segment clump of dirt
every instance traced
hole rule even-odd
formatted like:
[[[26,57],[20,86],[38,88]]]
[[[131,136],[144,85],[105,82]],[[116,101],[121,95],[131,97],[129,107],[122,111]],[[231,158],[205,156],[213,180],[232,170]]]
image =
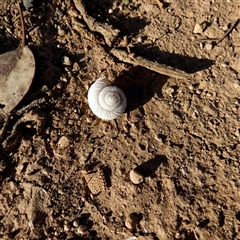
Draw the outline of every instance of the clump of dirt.
[[[0,176],[0,239],[190,239],[239,239],[240,225],[239,167],[240,147],[240,93],[240,23],[236,21],[239,16],[240,4],[235,1],[176,1],[140,0],[42,1],[30,8],[23,8],[28,45],[36,58],[36,73],[30,91],[12,114],[2,141]],[[126,112],[116,120],[104,121],[94,116],[88,106],[87,92],[91,84],[99,77],[106,77],[125,92],[128,102]],[[0,54],[16,48],[21,38],[21,24],[16,2],[0,0]],[[134,65],[111,54],[112,49],[120,49],[136,59],[140,56],[148,61],[186,73],[186,77],[173,77],[153,71],[146,66]],[[134,169],[142,178],[137,185],[132,182],[129,174]],[[118,30],[113,37],[108,31],[98,30],[100,26]],[[129,228],[125,224],[128,217],[134,215],[134,222]],[[80,12],[78,2],[83,4],[87,18]],[[0,125],[2,130],[6,117],[2,113]],[[90,26],[90,18],[98,25]],[[222,41],[217,41],[226,34]]]

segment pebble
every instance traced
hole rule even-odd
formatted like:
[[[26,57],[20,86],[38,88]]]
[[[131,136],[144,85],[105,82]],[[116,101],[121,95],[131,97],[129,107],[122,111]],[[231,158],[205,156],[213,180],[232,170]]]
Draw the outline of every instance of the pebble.
[[[205,45],[205,49],[209,51],[212,50],[213,46],[211,43],[206,43]]]
[[[77,233],[80,234],[84,234],[88,229],[89,228],[85,225],[80,225],[77,230]]]
[[[130,180],[135,184],[139,184],[143,182],[144,180],[144,176],[135,170],[134,169],[130,171]]]
[[[78,63],[76,61],[73,65],[73,67],[72,71],[74,71],[75,72],[80,70],[80,67]]]
[[[69,58],[70,57],[64,56],[62,60],[63,65],[67,66],[71,66],[72,64],[72,63]]]
[[[73,140],[71,137],[67,136],[63,136],[59,139],[58,143],[58,147],[61,148],[65,148],[69,147]]]
[[[137,223],[138,225],[138,220],[137,216],[131,213],[129,216],[128,215],[125,221],[125,225],[128,229],[132,229],[136,228]]]
[[[167,95],[168,94],[170,96],[172,96],[172,93],[174,93],[174,89],[172,87],[168,87],[165,91]]]
[[[130,236],[132,237],[129,237],[125,240],[137,240],[137,237],[135,236]]]
[[[58,27],[58,34],[59,36],[63,36],[67,33],[59,26]]]
[[[80,223],[81,222],[77,219],[73,221],[73,226],[75,227],[79,227]]]
[[[143,41],[142,37],[140,35],[137,39],[137,42],[142,43]]]
[[[23,4],[25,8],[29,8],[33,7],[33,2],[35,1],[31,0],[23,0]]]
[[[63,17],[63,13],[60,9],[56,8],[56,13],[61,19]]]
[[[203,31],[202,26],[198,23],[197,23],[194,28],[193,33],[195,34],[204,32]]]
[[[70,229],[71,228],[69,224],[65,224],[64,227],[64,231],[69,231]]]
[[[185,174],[189,173],[188,172],[188,168],[187,167],[183,167],[182,169],[182,173]]]

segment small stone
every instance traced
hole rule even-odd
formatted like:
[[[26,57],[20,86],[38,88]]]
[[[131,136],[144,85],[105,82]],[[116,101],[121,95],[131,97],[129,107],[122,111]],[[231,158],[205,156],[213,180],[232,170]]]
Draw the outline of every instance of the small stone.
[[[75,227],[79,227],[80,223],[81,222],[77,219],[73,221],[73,226]]]
[[[212,50],[213,46],[211,43],[206,43],[205,45],[205,49],[208,51]]]
[[[67,66],[71,66],[72,64],[72,63],[69,58],[70,57],[64,56],[62,60],[63,65]]]
[[[68,125],[73,125],[74,123],[75,122],[71,119],[68,120]]]
[[[77,230],[77,233],[82,235],[83,234],[88,230],[88,227],[85,225],[80,225]]]
[[[142,43],[143,40],[141,36],[140,35],[137,39],[137,42]]]
[[[132,237],[129,237],[125,240],[137,240],[137,237],[135,236],[130,236]]]
[[[78,63],[76,61],[73,65],[73,67],[72,71],[74,71],[75,72],[80,70],[80,67]]]
[[[58,29],[58,35],[60,36],[64,36],[66,34],[64,30],[59,26]]]
[[[190,85],[188,86],[189,90],[193,90],[194,88],[194,86],[192,85]]]
[[[63,136],[59,139],[58,144],[58,148],[62,148],[61,149],[69,147],[73,140],[71,137],[67,136]]]
[[[228,29],[228,25],[226,24],[222,27],[223,31],[227,31]]]
[[[113,9],[110,8],[108,11],[109,14],[112,14],[113,13]]]
[[[56,8],[56,14],[61,18],[62,18],[64,14],[63,13],[60,9]]]
[[[34,2],[33,0],[23,0],[23,4],[25,8],[32,8],[34,5],[33,1]]]
[[[174,89],[172,87],[168,87],[165,91],[167,95],[168,94],[170,96],[172,96],[172,93],[174,93]]]
[[[182,169],[182,173],[185,174],[189,173],[188,172],[188,168],[187,167],[183,167]]]
[[[200,234],[201,228],[197,226],[196,228],[195,226],[195,230],[198,234],[199,232]]]
[[[204,32],[203,31],[202,26],[198,23],[197,23],[194,28],[193,33],[196,34]]]
[[[65,224],[64,227],[64,231],[69,231],[70,229],[71,228],[69,224]]]
[[[133,169],[133,170],[130,171],[130,180],[135,184],[139,184],[143,182],[144,180],[144,176],[140,174],[140,173]]]
[[[129,229],[135,229],[137,224],[138,224],[138,217],[135,215],[131,213],[126,219],[125,222],[125,226]]]

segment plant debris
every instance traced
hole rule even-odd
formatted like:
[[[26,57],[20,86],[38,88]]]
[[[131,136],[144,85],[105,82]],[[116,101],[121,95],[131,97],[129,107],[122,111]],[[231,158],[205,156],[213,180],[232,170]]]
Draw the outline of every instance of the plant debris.
[[[12,51],[7,52],[1,55],[0,56],[0,92],[1,90],[0,99],[0,104],[3,113],[8,114],[16,107],[23,98],[28,91],[31,85],[35,72],[35,60],[32,52],[29,47],[25,45],[25,35],[24,24],[21,9],[19,3],[19,7],[22,25],[23,30],[23,34],[22,45],[16,49]]]

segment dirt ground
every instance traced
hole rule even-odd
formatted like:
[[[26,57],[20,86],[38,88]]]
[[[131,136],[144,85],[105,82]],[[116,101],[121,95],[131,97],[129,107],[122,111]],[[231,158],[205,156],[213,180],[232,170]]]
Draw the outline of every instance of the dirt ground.
[[[120,30],[118,34],[109,40],[98,31],[93,31],[75,4],[81,0],[53,0],[49,1],[39,1],[31,8],[23,7],[27,42],[36,59],[36,73],[30,90],[14,111],[3,138],[0,156],[0,239],[89,239],[94,240],[121,239],[160,239],[200,240],[211,239],[240,239],[240,100],[240,22],[236,22],[240,15],[240,0],[173,1],[169,0],[99,0],[84,1],[86,13],[96,21]],[[87,92],[92,83],[100,77],[106,77],[125,92],[128,102],[126,112],[116,120],[104,121],[95,116],[88,107]],[[0,0],[0,54],[15,49],[21,42],[22,28],[16,1]],[[185,78],[166,76],[146,68],[124,62],[111,53],[111,49],[120,49],[185,72],[190,75]],[[136,184],[131,183],[129,173],[133,169],[140,173],[143,182]],[[212,39],[219,39],[235,24],[232,30],[221,42]],[[0,128],[4,128],[4,116],[1,116]],[[125,220],[134,215],[129,227]]]

